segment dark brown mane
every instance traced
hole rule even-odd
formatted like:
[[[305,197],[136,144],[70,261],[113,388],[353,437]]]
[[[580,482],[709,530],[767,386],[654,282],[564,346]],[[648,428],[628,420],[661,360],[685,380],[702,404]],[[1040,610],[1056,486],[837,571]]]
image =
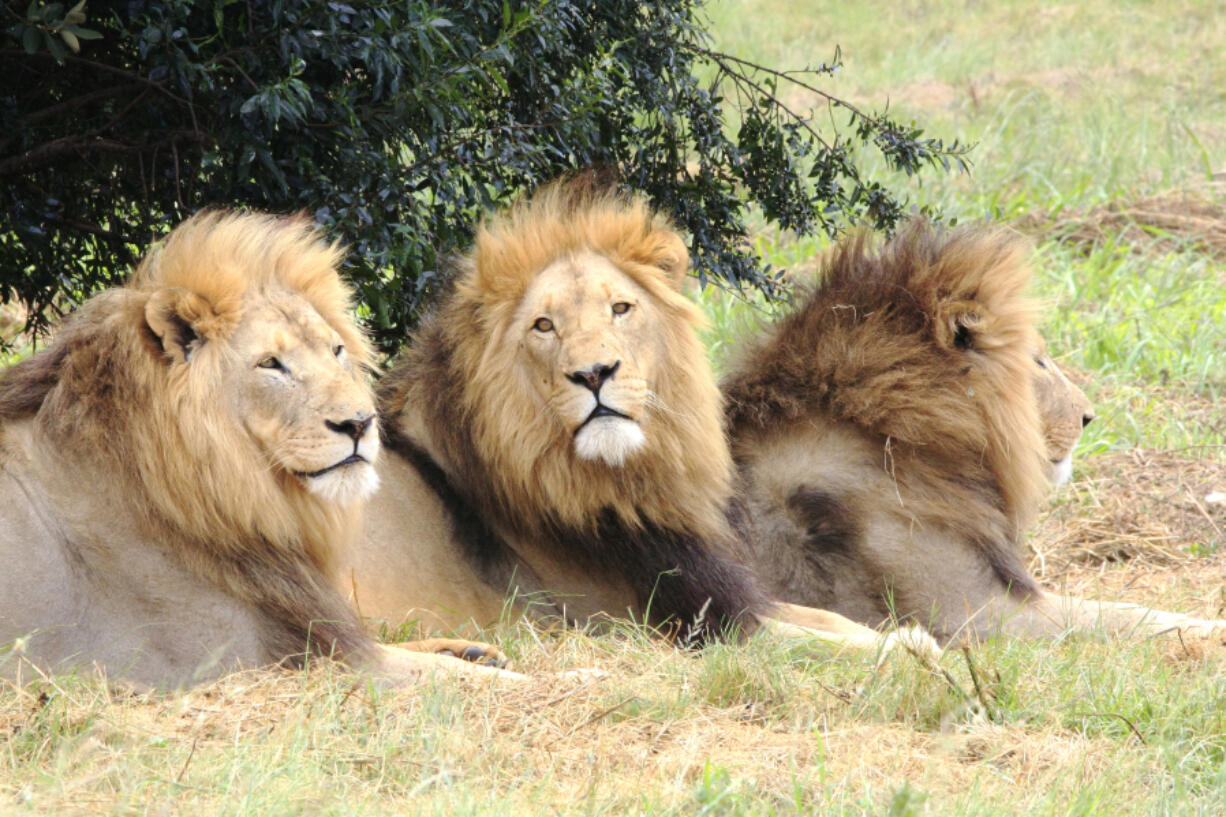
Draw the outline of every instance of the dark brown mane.
[[[1030,276],[1027,245],[1006,231],[972,227],[941,231],[917,221],[881,248],[862,234],[838,246],[826,260],[818,279],[792,312],[747,345],[722,383],[732,438],[806,418],[825,423],[848,423],[860,428],[888,452],[901,482],[964,500],[967,518],[949,523],[965,526],[968,539],[976,540],[1003,579],[1023,589],[1034,586],[1018,555],[1020,539],[1046,489],[1044,442],[1032,382],[1034,355],[1040,347],[1035,306],[1026,296]]]

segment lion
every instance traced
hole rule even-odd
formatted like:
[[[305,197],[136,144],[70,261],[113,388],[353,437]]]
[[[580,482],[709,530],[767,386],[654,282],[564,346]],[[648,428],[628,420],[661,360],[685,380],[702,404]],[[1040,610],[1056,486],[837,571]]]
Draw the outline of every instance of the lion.
[[[868,647],[883,642],[878,633],[826,612],[775,605],[748,568],[734,560],[740,513],[732,491],[734,473],[724,433],[720,393],[696,330],[704,322],[700,311],[679,292],[690,261],[683,239],[643,199],[598,189],[581,178],[546,187],[480,227],[472,251],[460,261],[453,291],[420,327],[407,351],[378,385],[380,413],[388,456],[379,471],[384,486],[372,503],[368,532],[341,571],[339,586],[350,591],[362,614],[396,627],[410,620],[432,629],[496,622],[510,595],[526,601],[529,611],[575,622],[624,615],[666,629],[683,642],[698,642],[731,629],[748,632],[764,624],[797,635],[775,618],[816,629],[831,640]]]
[[[444,639],[414,646],[440,654],[418,653],[377,645],[329,578],[337,555],[361,531],[363,506],[379,483],[374,465],[380,447],[367,341],[348,316],[351,292],[335,272],[343,251],[320,240],[305,219],[207,211],[184,222],[146,256],[126,285],[97,294],[76,310],[47,347],[4,372],[0,382],[0,562],[0,641],[12,645],[0,659],[0,672],[11,678],[95,665],[114,678],[142,686],[181,686],[236,668],[328,654],[391,682],[410,681],[432,670],[494,677],[500,671],[446,656],[447,651],[485,661],[502,657],[495,649]]]
[[[1037,306],[1025,296],[1030,277],[1026,247],[999,228],[965,227],[945,232],[916,221],[880,250],[862,235],[837,247],[815,285],[787,315],[743,347],[722,382],[733,449],[753,528],[737,556],[756,570],[771,594],[788,601],[827,608],[870,627],[892,618],[917,621],[942,640],[1000,633],[1033,636],[1100,627],[1116,633],[1153,633],[1174,628],[1205,635],[1226,625],[1132,605],[1058,596],[1041,588],[1023,564],[1023,538],[1050,484],[1069,478],[1073,446],[1093,414],[1088,401],[1047,355],[1036,327]]]
[[[1050,485],[1058,487],[1069,482],[1073,473],[1073,452],[1084,430],[1095,418],[1093,407],[1085,393],[1068,378],[1046,351],[1046,344],[1040,336],[1032,382],[1041,420],[1047,463],[1047,474]]]

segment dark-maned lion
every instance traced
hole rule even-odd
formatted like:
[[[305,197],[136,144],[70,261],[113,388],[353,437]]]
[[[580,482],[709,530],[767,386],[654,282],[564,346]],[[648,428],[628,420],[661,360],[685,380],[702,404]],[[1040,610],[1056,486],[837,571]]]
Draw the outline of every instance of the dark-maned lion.
[[[144,684],[178,685],[234,668],[301,657],[308,646],[393,681],[412,680],[428,670],[499,673],[452,658],[377,646],[341,595],[328,583],[337,551],[361,531],[363,503],[378,484],[373,465],[379,446],[374,400],[364,369],[370,357],[367,343],[348,316],[351,294],[335,272],[342,251],[319,240],[304,219],[209,213],[185,222],[148,255],[126,286],[95,295],[70,318],[47,348],[6,371],[0,380],[0,577],[0,641],[13,644],[0,659],[0,673],[10,677],[68,669],[94,663],[116,678]],[[469,643],[438,641],[420,648],[462,652]]]
[[[751,630],[772,610],[793,623],[822,628],[835,639],[873,646],[879,634],[830,614],[785,606],[776,610],[750,571],[729,557],[738,549],[732,466],[723,430],[720,395],[695,329],[703,321],[698,309],[678,292],[689,261],[683,240],[642,200],[594,190],[581,181],[553,185],[484,224],[460,270],[454,291],[417,332],[411,347],[380,385],[380,408],[389,455],[381,468],[383,488],[372,504],[367,536],[340,573],[339,586],[351,591],[362,614],[398,624],[416,618],[431,627],[496,620],[510,591],[530,596],[540,608],[578,622],[603,613],[676,624],[695,637],[735,624]]]
[[[1057,596],[1040,588],[1023,564],[1023,534],[1034,517],[1050,480],[1068,479],[1073,444],[1092,416],[1088,402],[1047,357],[1035,327],[1036,307],[1025,295],[1030,276],[1025,247],[1004,231],[963,227],[946,233],[916,222],[883,248],[875,251],[863,235],[836,249],[812,291],[800,298],[798,306],[745,348],[723,383],[733,445],[753,524],[740,554],[779,599],[827,608],[874,627],[892,616],[918,621],[945,640],[961,633],[1051,634],[1070,626],[1147,633],[1174,628],[1203,635],[1226,625],[1136,606]]]

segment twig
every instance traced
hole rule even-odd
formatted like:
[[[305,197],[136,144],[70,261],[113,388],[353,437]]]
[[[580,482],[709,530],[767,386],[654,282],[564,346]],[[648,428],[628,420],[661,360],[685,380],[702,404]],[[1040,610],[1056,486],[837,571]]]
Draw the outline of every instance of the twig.
[[[996,721],[997,719],[995,714],[988,702],[988,697],[985,693],[980,681],[978,672],[972,659],[969,647],[963,646],[962,650],[977,697],[984,710],[985,714],[990,721]]]
[[[32,112],[21,118],[25,124],[34,124],[48,118],[52,118],[62,113],[108,97],[120,95],[131,90],[146,87],[140,83],[132,83],[111,86],[76,96],[62,102]]]
[[[1142,745],[1148,745],[1138,728],[1127,718],[1120,714],[1112,712],[1089,712],[1080,714],[1084,717],[1092,716],[1097,717],[1110,717],[1118,719],[1127,725],[1132,733]]]
[[[611,714],[632,701],[638,698],[632,695],[605,709],[593,715],[570,729],[563,737],[568,737],[583,728]]]
[[[197,745],[197,738],[194,737],[187,757],[174,782],[177,784],[181,782],[194,756]]]
[[[535,713],[569,698],[589,687],[603,680],[603,677],[595,677],[574,687],[566,692],[532,708],[530,712]]]

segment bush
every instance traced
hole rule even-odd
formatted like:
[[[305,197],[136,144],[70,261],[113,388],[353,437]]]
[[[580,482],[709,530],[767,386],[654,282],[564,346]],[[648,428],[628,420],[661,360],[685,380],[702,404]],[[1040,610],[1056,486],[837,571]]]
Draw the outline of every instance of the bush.
[[[273,211],[305,210],[353,249],[349,273],[370,309],[367,321],[384,347],[394,347],[439,283],[437,252],[463,248],[480,211],[570,169],[602,165],[616,170],[625,184],[645,191],[689,233],[698,272],[737,285],[771,286],[771,278],[744,249],[746,208],[758,204],[769,220],[804,233],[866,218],[879,227],[891,226],[902,210],[896,195],[858,173],[853,149],[870,144],[908,174],[926,165],[965,166],[962,147],[923,139],[920,130],[845,106],[847,135],[828,134],[779,105],[774,89],[783,76],[709,49],[693,0],[572,2],[561,0],[522,2],[392,0],[368,3],[319,0],[90,0],[88,7],[34,0],[27,6],[5,2],[1,57],[5,80],[0,96],[0,209],[12,215],[0,227],[0,295],[25,301],[38,321],[50,306],[78,300],[121,277],[142,247],[200,206],[240,204]],[[795,76],[812,85],[838,63]],[[729,104],[737,107],[737,133],[728,129]]]

